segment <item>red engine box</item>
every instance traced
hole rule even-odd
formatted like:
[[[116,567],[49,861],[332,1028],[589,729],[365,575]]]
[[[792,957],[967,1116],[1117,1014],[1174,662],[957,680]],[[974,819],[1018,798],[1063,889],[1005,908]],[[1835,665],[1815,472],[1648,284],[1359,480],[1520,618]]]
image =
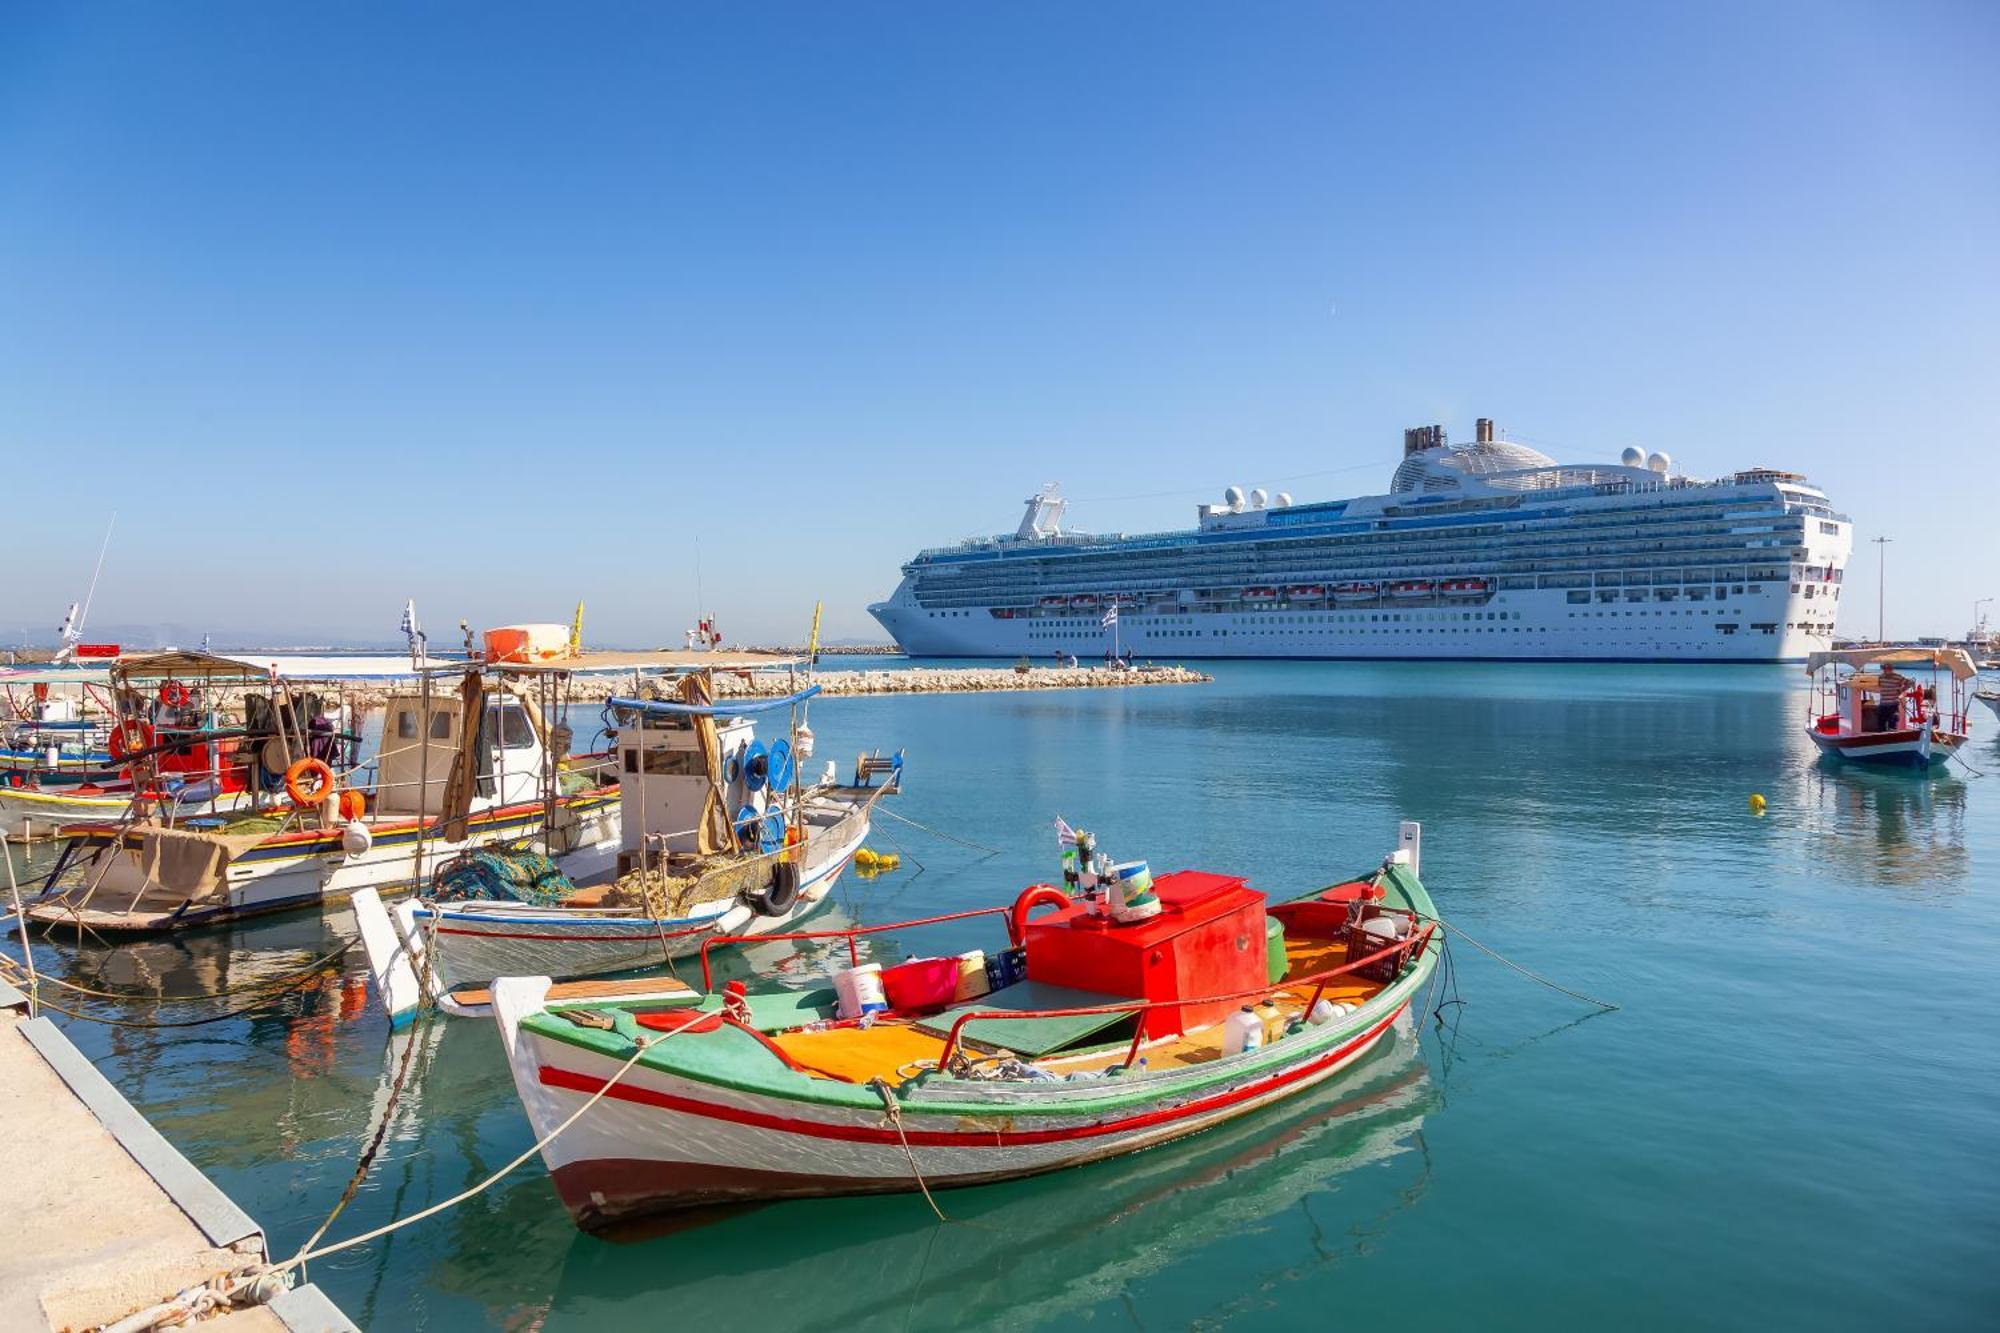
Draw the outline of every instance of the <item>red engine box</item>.
[[[1264,895],[1246,887],[1243,878],[1196,871],[1180,871],[1157,878],[1154,887],[1164,910],[1152,919],[1128,924],[1090,915],[1084,903],[1029,921],[1026,939],[1027,972],[1030,980],[1109,995],[1158,1001],[1232,994],[1263,988],[1267,981]],[[1221,1020],[1244,1001],[1198,1005],[1166,1005],[1144,1012],[1147,1038],[1167,1036]]]

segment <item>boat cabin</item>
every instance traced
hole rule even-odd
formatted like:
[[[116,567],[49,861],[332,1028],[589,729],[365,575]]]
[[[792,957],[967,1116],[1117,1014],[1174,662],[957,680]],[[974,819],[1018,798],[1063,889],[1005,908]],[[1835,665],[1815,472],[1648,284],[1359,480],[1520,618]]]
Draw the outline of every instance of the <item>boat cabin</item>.
[[[476,735],[466,737],[467,702],[459,691],[434,691],[427,701],[416,689],[393,692],[386,703],[372,808],[382,816],[436,815],[444,809],[445,795],[458,755],[469,748],[475,766],[473,798],[474,806],[526,804],[541,798],[543,768],[549,757],[547,731],[532,700],[512,694],[505,686],[487,683],[476,704]]]

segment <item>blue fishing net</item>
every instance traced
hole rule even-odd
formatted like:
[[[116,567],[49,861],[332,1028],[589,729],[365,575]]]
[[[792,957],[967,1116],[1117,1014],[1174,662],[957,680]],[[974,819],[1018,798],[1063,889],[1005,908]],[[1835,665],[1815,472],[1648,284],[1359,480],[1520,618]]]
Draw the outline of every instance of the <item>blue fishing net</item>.
[[[476,899],[516,901],[546,907],[558,903],[574,890],[574,885],[546,854],[526,849],[481,849],[464,852],[438,871],[433,881],[433,899],[447,901]]]

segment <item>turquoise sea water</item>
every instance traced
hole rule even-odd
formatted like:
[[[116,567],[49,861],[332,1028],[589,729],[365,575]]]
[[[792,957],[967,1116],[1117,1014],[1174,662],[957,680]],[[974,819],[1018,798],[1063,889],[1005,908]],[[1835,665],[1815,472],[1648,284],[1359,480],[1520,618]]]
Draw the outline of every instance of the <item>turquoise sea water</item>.
[[[1269,663],[1219,665],[1208,687],[821,701],[811,714],[822,758],[881,744],[909,749],[908,788],[896,811],[1003,853],[989,857],[884,819],[874,845],[905,852],[903,871],[845,885],[830,920],[884,921],[1000,902],[1054,871],[1053,815],[1093,828],[1117,856],[1241,873],[1278,895],[1366,870],[1392,847],[1400,818],[1424,822],[1423,876],[1447,919],[1534,971],[1622,1006],[1602,1014],[1527,981],[1460,941],[1453,951],[1464,1005],[1313,1094],[1181,1145],[1031,1181],[940,1195],[951,1222],[940,1227],[918,1196],[788,1203],[610,1239],[576,1233],[536,1162],[455,1211],[315,1266],[311,1275],[364,1327],[429,1329],[996,1327],[1687,1327],[1991,1327],[2000,1297],[2000,748],[1992,715],[1980,711],[1966,759],[1994,776],[1915,777],[1819,767],[1804,734],[1803,674],[1794,668]],[[137,1031],[70,1022],[70,1033],[156,1125],[292,1249],[325,1217],[344,1185],[392,1073],[385,1024],[360,992],[358,955],[322,986],[200,1028]],[[347,1236],[465,1189],[531,1143],[490,1023],[460,1021],[430,1032],[379,1164],[329,1234]],[[41,962],[105,989],[212,990],[293,969],[352,929],[307,916],[108,952],[42,947]],[[991,942],[971,924],[915,936],[920,951]],[[218,1006],[96,1010],[182,1020]]]

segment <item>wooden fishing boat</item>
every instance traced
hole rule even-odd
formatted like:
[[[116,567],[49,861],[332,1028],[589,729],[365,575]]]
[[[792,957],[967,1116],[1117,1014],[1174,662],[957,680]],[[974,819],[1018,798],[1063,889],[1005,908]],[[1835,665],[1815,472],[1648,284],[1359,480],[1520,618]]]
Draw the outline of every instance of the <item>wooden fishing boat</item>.
[[[818,685],[775,699],[715,700],[712,674],[703,670],[655,686],[656,699],[616,697],[605,706],[624,814],[620,875],[611,883],[577,888],[563,884],[530,899],[451,894],[451,867],[438,872],[431,891],[399,904],[385,919],[379,900],[356,899],[378,994],[394,1019],[407,1018],[426,997],[450,1013],[476,1012],[485,1002],[459,993],[485,991],[496,976],[531,974],[574,979],[649,967],[694,954],[714,934],[743,938],[774,932],[819,910],[863,845],[876,801],[901,789],[902,756],[862,755],[849,783],[804,778],[800,761],[811,757],[812,737],[801,710],[819,691]],[[752,715],[789,709],[792,726],[768,748],[757,739]]]
[[[110,825],[64,827],[65,846],[25,914],[35,924],[108,934],[166,932],[344,899],[360,888],[403,889],[467,848],[538,838],[580,873],[609,870],[619,837],[617,786],[606,777],[607,757],[561,755],[543,711],[554,666],[465,664],[402,669],[422,683],[398,688],[388,699],[383,747],[365,776],[342,730],[302,680],[246,660],[179,652],[124,657],[113,670],[117,696],[128,708],[172,684],[200,693],[261,687],[269,693],[245,698],[243,725],[160,737],[136,712],[121,718],[114,733],[133,737],[128,759],[137,786],[128,812]],[[163,755],[175,749],[239,743],[251,766],[251,805],[233,810],[214,801],[195,809],[153,802]]]
[[[1968,737],[1966,682],[1976,678],[1976,668],[1963,649],[1920,646],[1881,646],[1817,652],[1808,659],[1807,670],[1814,680],[1808,735],[1821,754],[1847,761],[1922,769],[1944,764]],[[1905,671],[1926,673],[1928,684],[1914,678]]]
[[[1434,971],[1435,910],[1418,877],[1418,827],[1404,824],[1402,847],[1364,877],[1273,906],[1236,876],[1183,871],[1156,881],[1157,914],[1125,922],[1046,884],[1032,887],[1005,910],[1010,946],[980,970],[991,986],[966,986],[962,960],[913,960],[903,968],[955,963],[960,988],[938,991],[921,970],[904,998],[885,984],[887,1009],[869,1008],[857,969],[814,991],[760,985],[679,999],[575,1003],[552,1000],[548,978],[503,978],[490,997],[519,1093],[560,1196],[580,1226],[716,1202],[967,1186],[1045,1172],[1138,1151],[1222,1124],[1325,1082],[1367,1053],[1417,1000]],[[984,914],[977,911],[888,926],[766,937],[847,939]]]

